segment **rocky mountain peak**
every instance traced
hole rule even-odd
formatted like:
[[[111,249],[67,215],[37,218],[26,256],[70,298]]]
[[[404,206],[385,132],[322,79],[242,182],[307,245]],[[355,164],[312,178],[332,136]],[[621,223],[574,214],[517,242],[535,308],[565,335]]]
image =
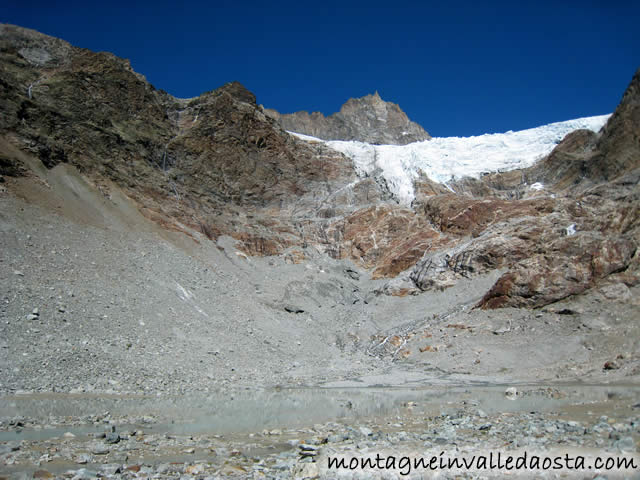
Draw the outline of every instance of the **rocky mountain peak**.
[[[382,99],[377,90],[373,94],[369,94],[359,98],[350,98],[341,108],[341,112],[344,112],[347,106],[355,103],[356,104],[366,107],[368,105],[372,106],[377,105],[381,106],[386,109],[387,104],[390,106],[394,106],[399,108],[397,105],[390,102],[386,102]]]
[[[237,81],[233,81],[225,84],[217,89],[215,93],[227,93],[236,100],[254,105],[256,104],[256,99],[255,95],[248,90],[241,83]]]
[[[288,114],[282,114],[272,109],[265,109],[265,113],[278,121],[284,129],[295,132],[313,136],[326,140],[352,140],[375,144],[388,144],[403,145],[432,138],[419,124],[411,121],[403,110],[396,104],[383,100],[377,91],[373,93],[360,98],[351,98],[341,107],[340,111],[327,117],[319,112],[309,113],[305,111]]]

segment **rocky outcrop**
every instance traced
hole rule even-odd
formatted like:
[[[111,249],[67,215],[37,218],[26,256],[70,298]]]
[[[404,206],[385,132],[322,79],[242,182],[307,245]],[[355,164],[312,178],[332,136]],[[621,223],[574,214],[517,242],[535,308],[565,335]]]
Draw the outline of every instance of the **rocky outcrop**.
[[[539,217],[553,212],[555,202],[549,198],[538,198],[522,200],[505,200],[491,196],[484,198],[471,198],[463,195],[448,194],[434,196],[422,205],[422,210],[425,216],[442,232],[462,236],[470,235],[477,236],[491,225],[500,222],[505,222],[512,218],[527,217]]]
[[[5,135],[10,134],[21,146],[37,156],[49,169],[60,163],[72,163],[82,171],[99,173],[132,183],[153,160],[162,159],[163,147],[173,135],[173,127],[167,113],[171,101],[169,96],[153,88],[140,76],[133,72],[128,62],[107,53],[96,53],[73,47],[65,42],[29,30],[3,25],[0,31],[0,60],[3,66],[0,72],[0,82],[3,86],[0,103],[3,113],[0,127]]]
[[[536,193],[533,198],[521,200],[506,200],[498,198],[470,199],[454,195],[434,196],[423,208],[431,223],[440,231],[454,237],[455,241],[441,251],[427,252],[409,273],[409,278],[419,290],[449,287],[459,280],[505,268],[509,270],[482,303],[483,309],[501,306],[541,306],[592,287],[600,280],[614,272],[624,272],[632,284],[640,280],[637,247],[640,243],[640,191],[638,180],[640,171],[636,170],[612,182],[603,183],[578,196],[555,197]],[[556,278],[552,284],[531,280],[535,278],[544,279]],[[559,280],[564,276],[568,283]],[[576,278],[577,271],[583,272]]]
[[[528,258],[516,265],[498,280],[477,306],[484,308],[511,307],[540,307],[583,292],[594,285],[599,280],[613,273],[623,271],[627,268],[636,250],[636,244],[628,238],[620,237],[609,238],[589,232],[556,240],[547,247],[544,252]]]
[[[531,180],[554,186],[556,190],[572,189],[576,192],[581,192],[594,185],[613,180],[640,167],[640,68],[635,74],[620,103],[611,117],[599,133],[581,130],[569,134],[553,151],[548,157],[530,169],[526,174]]]
[[[404,145],[418,141],[430,139],[430,135],[418,124],[409,120],[406,114],[396,104],[382,100],[376,91],[374,94],[355,99],[349,99],[338,112],[326,117],[320,112],[309,113],[304,111],[288,114],[281,114],[272,109],[265,109],[266,114],[276,119],[285,130],[312,136],[326,140],[353,140],[375,144],[383,144]]]
[[[559,145],[544,160],[527,172],[537,182],[551,186],[557,190],[565,190],[584,181],[586,172],[585,164],[587,159],[593,155],[599,135],[591,130],[577,130],[567,135]]]
[[[586,161],[586,174],[593,179],[602,180],[613,180],[628,172],[640,167],[640,70],[638,68],[619,105],[612,116],[604,127],[596,146],[597,153]]]
[[[365,267],[373,270],[373,278],[393,277],[415,264],[422,256],[425,250],[435,249],[450,242],[448,238],[428,224],[423,217],[410,210],[391,205],[380,205],[358,210],[341,221],[333,223],[327,230],[328,234],[337,240],[333,243],[339,249],[331,254],[336,258],[352,258]]]

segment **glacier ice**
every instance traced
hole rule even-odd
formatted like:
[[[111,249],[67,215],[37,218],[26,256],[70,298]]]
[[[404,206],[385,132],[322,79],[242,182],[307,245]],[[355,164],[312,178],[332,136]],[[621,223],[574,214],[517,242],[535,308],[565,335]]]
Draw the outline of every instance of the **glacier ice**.
[[[292,132],[301,139],[323,142],[352,159],[359,176],[372,175],[377,169],[385,179],[391,191],[400,203],[410,205],[414,197],[414,181],[422,173],[432,180],[446,185],[451,180],[466,177],[477,178],[485,173],[510,170],[528,167],[545,156],[569,133],[578,129],[587,129],[598,131],[606,122],[610,115],[601,115],[560,122],[520,131],[465,137],[435,137],[430,140],[400,146],[394,145],[375,145],[353,141],[325,141]],[[531,188],[539,188],[537,184]]]

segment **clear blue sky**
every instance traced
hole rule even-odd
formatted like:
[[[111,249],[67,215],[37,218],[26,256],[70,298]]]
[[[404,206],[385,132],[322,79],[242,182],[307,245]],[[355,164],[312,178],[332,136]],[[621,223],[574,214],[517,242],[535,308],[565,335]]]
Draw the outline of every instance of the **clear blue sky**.
[[[135,70],[145,75],[153,85],[179,97],[192,97],[236,79],[257,95],[258,102],[285,113],[299,110],[318,111],[328,114],[335,112],[350,97],[358,97],[378,90],[383,99],[395,102],[434,136],[462,136],[527,128],[572,118],[609,113],[616,107],[635,70],[640,66],[640,2],[611,0],[579,1],[494,2],[442,0],[438,2],[368,1],[270,1],[148,2],[54,2],[5,0],[0,8],[0,21],[32,28],[93,50],[105,50],[130,59]]]

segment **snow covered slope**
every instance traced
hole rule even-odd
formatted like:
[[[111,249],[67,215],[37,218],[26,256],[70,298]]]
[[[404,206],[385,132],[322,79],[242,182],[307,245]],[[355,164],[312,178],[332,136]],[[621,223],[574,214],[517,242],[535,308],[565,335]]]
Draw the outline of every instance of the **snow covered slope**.
[[[477,177],[486,172],[505,171],[529,166],[545,156],[570,132],[579,129],[587,129],[598,131],[606,122],[610,114],[560,122],[521,131],[468,137],[443,137],[401,146],[391,145],[374,145],[351,141],[325,141],[327,145],[345,154],[353,160],[358,174],[362,176],[369,175],[378,169],[387,182],[392,192],[401,203],[409,205],[414,198],[413,182],[421,171],[433,180],[445,184],[453,178],[470,177]],[[294,134],[303,139],[325,142],[302,134]]]

